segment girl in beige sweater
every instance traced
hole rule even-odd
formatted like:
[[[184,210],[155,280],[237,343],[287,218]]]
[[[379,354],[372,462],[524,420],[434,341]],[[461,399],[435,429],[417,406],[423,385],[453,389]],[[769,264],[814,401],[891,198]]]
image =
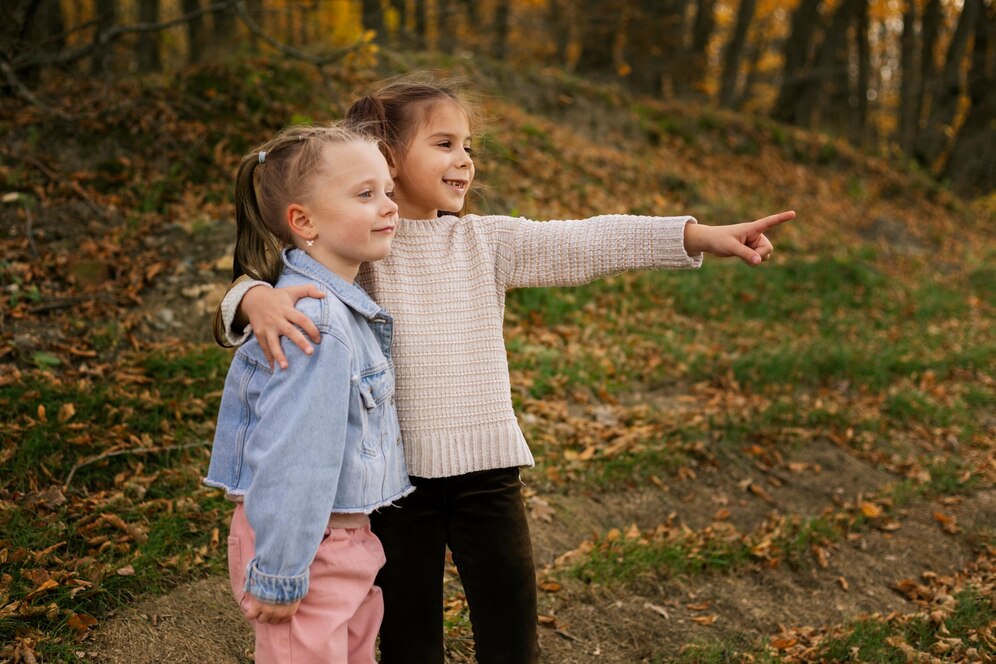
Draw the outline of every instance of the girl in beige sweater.
[[[446,547],[450,548],[467,596],[478,662],[524,663],[537,661],[535,574],[527,523],[520,495],[519,469],[534,463],[513,411],[502,327],[506,290],[519,287],[576,285],[629,269],[682,269],[699,267],[704,252],[757,265],[769,258],[773,248],[763,232],[794,217],[789,211],[747,223],[723,226],[700,225],[691,217],[600,216],[582,220],[541,222],[502,216],[456,216],[474,179],[470,109],[455,86],[444,82],[401,80],[353,103],[345,118],[377,134],[392,168],[400,220],[390,257],[364,266],[357,281],[395,318],[396,401],[409,473],[417,490],[392,508],[372,515],[373,529],[385,546],[388,562],[377,578],[386,598],[380,643],[382,663],[443,663],[442,577]],[[242,279],[228,293],[220,311],[219,340],[240,343],[232,328],[240,308],[271,359],[286,367],[282,343],[294,343],[309,353],[318,336],[311,321],[293,306],[299,298],[320,295],[307,288],[272,289],[264,282]],[[241,277],[245,258],[236,252],[234,273]]]

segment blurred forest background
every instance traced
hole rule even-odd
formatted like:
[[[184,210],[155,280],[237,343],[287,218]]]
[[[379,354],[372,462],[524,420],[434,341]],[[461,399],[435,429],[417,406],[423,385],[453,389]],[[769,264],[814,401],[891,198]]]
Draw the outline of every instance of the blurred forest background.
[[[62,74],[100,78],[134,73],[166,72],[240,52],[274,51],[321,66],[373,56],[380,46],[440,52],[470,59],[483,54],[513,64],[552,67],[645,95],[692,104],[704,102],[771,116],[778,121],[842,136],[871,151],[900,155],[968,197],[987,193],[996,186],[996,73],[996,2],[992,0],[548,0],[64,0],[5,0],[0,11],[0,66],[4,91],[42,104],[31,92],[44,77]]]

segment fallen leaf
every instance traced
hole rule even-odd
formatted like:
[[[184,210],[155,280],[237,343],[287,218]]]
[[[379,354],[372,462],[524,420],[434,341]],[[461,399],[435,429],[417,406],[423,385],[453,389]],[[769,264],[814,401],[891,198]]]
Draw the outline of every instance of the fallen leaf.
[[[714,614],[704,616],[695,616],[691,617],[691,621],[701,625],[711,625],[715,623],[718,619],[718,615]]]
[[[546,581],[538,583],[538,587],[542,590],[549,592],[557,592],[562,589],[562,585],[555,581]]]
[[[78,632],[84,632],[91,627],[97,625],[97,620],[92,616],[85,614],[73,614],[67,621],[68,626]]]
[[[693,611],[703,611],[709,609],[711,605],[711,601],[706,601],[701,603],[691,604],[687,604],[686,608]]]
[[[65,423],[74,416],[76,412],[74,404],[68,402],[61,405],[57,416],[60,423]]]
[[[861,502],[860,508],[863,515],[868,518],[877,518],[882,515],[882,511],[880,507],[870,502]]]
[[[552,522],[555,511],[546,500],[538,496],[532,496],[529,500],[530,514],[535,518],[548,523]]]

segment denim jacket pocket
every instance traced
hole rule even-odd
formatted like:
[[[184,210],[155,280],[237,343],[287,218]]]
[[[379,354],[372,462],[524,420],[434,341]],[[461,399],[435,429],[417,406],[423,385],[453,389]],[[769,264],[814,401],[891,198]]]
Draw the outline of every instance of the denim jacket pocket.
[[[385,366],[368,372],[361,376],[358,387],[362,408],[363,431],[362,452],[369,457],[379,457],[382,453],[383,438],[391,433],[393,420],[391,416],[394,388],[394,377],[389,368]]]

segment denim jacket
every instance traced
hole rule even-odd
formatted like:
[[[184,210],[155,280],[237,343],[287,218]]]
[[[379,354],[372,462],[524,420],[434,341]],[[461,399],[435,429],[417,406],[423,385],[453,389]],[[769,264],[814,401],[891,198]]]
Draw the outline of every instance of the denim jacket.
[[[283,251],[284,268],[277,286],[312,284],[327,294],[324,299],[304,298],[296,306],[313,320],[323,337],[310,358],[284,337],[282,346],[290,364],[286,370],[271,370],[254,336],[237,350],[225,381],[206,485],[224,489],[232,497],[243,498],[248,520],[254,531],[256,555],[247,568],[246,590],[262,602],[290,603],[304,597],[308,589],[308,572],[332,513],[368,513],[397,500],[411,491],[394,404],[394,379],[390,348],[393,319],[359,287],[347,282],[298,249]]]

